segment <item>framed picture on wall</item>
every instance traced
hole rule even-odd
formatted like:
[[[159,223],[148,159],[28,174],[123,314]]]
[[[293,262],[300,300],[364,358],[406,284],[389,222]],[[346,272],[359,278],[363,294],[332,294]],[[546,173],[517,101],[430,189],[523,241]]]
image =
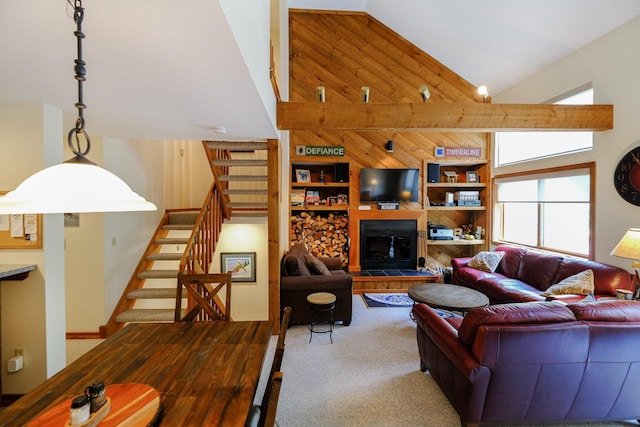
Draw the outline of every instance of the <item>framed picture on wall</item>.
[[[231,272],[233,282],[256,282],[256,263],[255,265],[256,256],[256,252],[246,253],[235,252],[233,253],[221,253],[221,272],[224,273]]]

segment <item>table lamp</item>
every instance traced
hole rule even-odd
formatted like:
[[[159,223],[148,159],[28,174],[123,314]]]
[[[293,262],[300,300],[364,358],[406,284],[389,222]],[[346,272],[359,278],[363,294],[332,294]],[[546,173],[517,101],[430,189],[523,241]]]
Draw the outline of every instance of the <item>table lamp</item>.
[[[627,230],[627,231],[612,251],[610,255],[634,260],[631,265],[636,275],[636,286],[634,296],[636,300],[640,299],[640,276],[637,269],[640,267],[640,228],[632,228]]]

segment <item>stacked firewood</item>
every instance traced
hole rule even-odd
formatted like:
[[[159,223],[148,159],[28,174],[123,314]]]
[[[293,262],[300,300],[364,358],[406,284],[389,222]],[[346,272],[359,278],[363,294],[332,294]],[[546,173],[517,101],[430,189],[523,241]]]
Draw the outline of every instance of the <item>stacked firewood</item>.
[[[311,254],[318,257],[340,257],[343,266],[347,266],[348,262],[348,217],[345,215],[331,212],[322,214],[309,212],[301,212],[291,217],[291,244],[303,243]]]

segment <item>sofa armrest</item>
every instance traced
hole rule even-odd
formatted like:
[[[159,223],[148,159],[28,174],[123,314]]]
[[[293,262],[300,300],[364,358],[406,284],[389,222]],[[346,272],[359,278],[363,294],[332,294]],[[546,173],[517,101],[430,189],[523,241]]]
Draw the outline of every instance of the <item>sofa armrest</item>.
[[[342,262],[340,257],[319,257],[318,259],[326,265],[329,270],[341,270],[342,268]]]
[[[281,291],[297,291],[299,290],[326,291],[348,289],[352,289],[352,278],[351,274],[333,274],[331,275],[319,275],[297,276],[289,276],[281,277],[281,281],[280,285]]]
[[[465,257],[461,258],[452,258],[451,260],[451,264],[454,270],[457,269],[465,267],[470,261],[473,258],[469,257]]]
[[[458,337],[457,330],[432,309],[425,304],[416,304],[413,308],[413,314],[418,326],[424,330],[431,340],[461,374],[470,382],[475,382],[478,368],[483,368],[479,362],[472,354],[470,350],[462,344]]]

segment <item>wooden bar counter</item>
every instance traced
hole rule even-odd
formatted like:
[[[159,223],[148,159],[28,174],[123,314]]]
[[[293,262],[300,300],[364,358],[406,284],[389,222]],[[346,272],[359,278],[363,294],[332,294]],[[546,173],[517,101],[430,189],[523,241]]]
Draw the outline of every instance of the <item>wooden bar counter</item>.
[[[129,383],[143,383],[155,388],[160,394],[160,413],[157,425],[176,426],[243,426],[254,397],[274,323],[265,321],[229,322],[215,321],[148,324],[131,324],[108,339],[5,409],[0,412],[0,425],[25,425],[43,412],[69,398],[83,394],[85,387],[94,382],[102,381],[106,384]]]

